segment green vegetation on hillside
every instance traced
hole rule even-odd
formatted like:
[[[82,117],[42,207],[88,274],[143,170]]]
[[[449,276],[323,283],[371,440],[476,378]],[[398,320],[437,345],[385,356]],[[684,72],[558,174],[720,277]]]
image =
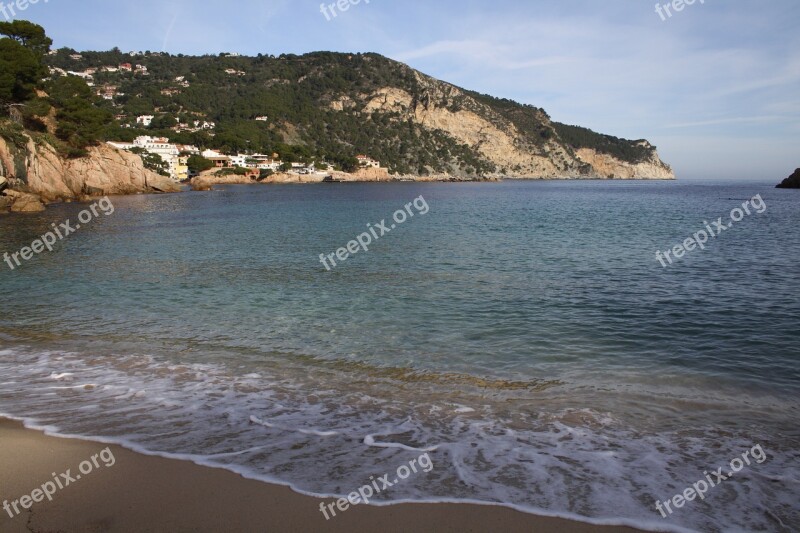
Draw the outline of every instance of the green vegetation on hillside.
[[[30,131],[55,134],[57,149],[70,156],[83,155],[87,147],[105,140],[131,141],[140,135],[167,136],[173,142],[229,152],[276,154],[286,162],[324,161],[341,170],[357,169],[356,155],[363,153],[378,160],[392,172],[424,175],[445,172],[472,176],[501,171],[475,146],[466,146],[445,130],[425,128],[409,114],[387,109],[368,111],[367,104],[381,88],[399,89],[412,97],[412,108],[445,107],[455,112],[465,109],[507,131],[510,123],[518,134],[518,149],[545,157],[552,142],[562,142],[568,151],[588,147],[636,164],[654,153],[649,145],[596,133],[587,129],[552,122],[543,109],[464,90],[423,76],[402,64],[376,54],[311,53],[302,56],[292,55],[246,57],[223,55],[190,56],[155,53],[126,54],[115,48],[105,52],[78,52],[65,48],[49,53],[51,41],[40,27],[25,21],[0,24],[0,97],[1,113],[11,114]],[[152,123],[146,128],[135,119],[142,115],[153,115]],[[91,81],[91,87],[74,72]]]
[[[113,50],[109,52],[82,52],[76,61],[74,50],[62,49],[47,58],[50,66],[73,72],[95,67],[94,82],[97,87],[113,85],[121,95],[98,105],[124,118],[105,133],[109,139],[130,141],[139,135],[167,136],[174,142],[230,152],[277,153],[283,160],[304,162],[323,159],[337,168],[352,170],[358,168],[354,157],[362,152],[380,161],[393,172],[422,174],[451,171],[486,173],[496,169],[474,150],[458,142],[443,131],[431,131],[395,115],[383,113],[366,114],[355,110],[335,111],[333,101],[356,101],[382,87],[397,86],[416,93],[416,79],[411,70],[375,54],[344,54],[321,52],[298,56],[293,55],[246,57],[201,56],[193,57],[148,53],[132,56]],[[176,122],[190,126],[196,121],[208,121],[216,124],[213,130],[174,132]],[[132,72],[102,72],[104,66],[116,67],[123,63],[146,66],[148,75]],[[140,115],[156,116],[149,128],[137,127],[135,118]],[[269,121],[254,121],[256,116],[267,116]]]
[[[607,135],[597,133],[586,128],[553,122],[553,126],[561,139],[570,146],[576,149],[587,148],[611,155],[622,161],[634,164],[640,163],[650,157],[656,149],[644,140],[630,141]]]
[[[31,132],[47,132],[45,121],[53,106],[57,123],[55,134],[61,142],[53,142],[64,155],[75,156],[84,155],[87,147],[98,143],[113,117],[109,112],[97,106],[97,99],[86,83],[77,78],[65,77],[45,81],[48,71],[43,61],[53,41],[47,37],[43,28],[27,21],[19,21],[0,23],[0,95],[0,116],[8,116],[14,121],[22,124]],[[41,96],[36,90],[44,90],[46,94]]]

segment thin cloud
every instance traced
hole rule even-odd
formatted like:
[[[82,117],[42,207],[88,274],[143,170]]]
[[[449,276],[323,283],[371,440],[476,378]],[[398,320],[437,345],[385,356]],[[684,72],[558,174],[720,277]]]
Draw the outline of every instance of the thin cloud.
[[[664,128],[683,128],[700,127],[727,124],[743,123],[764,122],[783,121],[787,120],[787,117],[779,116],[756,116],[752,117],[740,117],[692,122],[665,125]]]
[[[462,59],[467,58],[473,60],[477,60],[494,68],[499,68],[509,70],[516,70],[556,65],[571,62],[569,58],[561,56],[542,57],[533,59],[526,59],[516,60],[511,58],[511,47],[493,44],[485,41],[471,40],[442,40],[417,49],[393,54],[394,58],[404,62],[437,56],[457,56]]]

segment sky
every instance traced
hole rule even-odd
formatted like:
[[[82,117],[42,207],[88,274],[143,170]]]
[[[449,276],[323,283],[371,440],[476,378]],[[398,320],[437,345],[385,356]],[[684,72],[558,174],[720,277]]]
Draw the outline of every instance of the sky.
[[[800,3],[796,0],[696,0],[677,12],[667,0],[405,0],[341,0],[346,9],[323,7],[319,0],[239,0],[235,2],[196,0],[39,0],[16,15],[44,26],[57,48],[65,46],[80,50],[162,51],[187,54],[235,52],[245,55],[293,53],[300,54],[313,51],[376,52],[405,63],[425,73],[458,86],[544,108],[554,120],[588,127],[600,132],[630,139],[646,138],[658,147],[662,159],[673,167],[679,179],[783,180],[800,164]]]

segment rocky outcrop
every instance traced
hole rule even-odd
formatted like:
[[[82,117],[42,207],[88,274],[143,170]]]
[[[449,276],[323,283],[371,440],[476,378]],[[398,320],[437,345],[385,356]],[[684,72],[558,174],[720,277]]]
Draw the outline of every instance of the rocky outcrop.
[[[381,182],[390,181],[394,179],[385,168],[362,168],[353,173],[349,173],[334,171],[327,173],[337,180],[352,182]]]
[[[310,183],[320,183],[324,181],[326,174],[314,174],[304,175],[278,172],[269,176],[259,182],[263,184],[287,184]]]
[[[212,189],[214,185],[249,184],[254,183],[254,180],[248,176],[238,175],[233,174],[227,175],[216,175],[216,170],[206,171],[189,181],[192,190],[197,191],[207,191]]]
[[[792,175],[784,180],[781,184],[777,185],[777,188],[800,189],[800,169],[798,167]]]
[[[419,93],[415,96],[398,87],[384,87],[365,97],[362,113],[368,115],[376,112],[399,116],[399,120],[414,122],[429,130],[441,131],[474,150],[498,169],[493,177],[522,178],[605,178],[628,179],[675,179],[672,169],[661,161],[655,149],[645,142],[652,156],[634,164],[590,149],[574,150],[560,140],[548,116],[541,110],[528,110],[542,126],[538,139],[520,130],[514,122],[459,88],[413,71]],[[331,103],[332,110],[348,109],[343,100]]]
[[[324,182],[326,177],[330,176],[334,182],[384,182],[396,180],[395,176],[390,175],[387,169],[383,168],[363,168],[353,173],[349,173],[337,171],[331,171],[326,173],[310,174],[278,173],[272,175],[260,181],[260,183],[269,184],[275,184],[320,183]]]
[[[40,212],[45,210],[45,206],[37,195],[29,193],[25,193],[13,190],[10,190],[5,198],[8,198],[7,206],[11,212],[22,213],[33,213]]]
[[[12,188],[20,192],[34,194],[45,203],[69,200],[81,200],[88,197],[153,192],[176,192],[180,190],[180,186],[168,178],[146,170],[140,156],[105,145],[90,148],[86,157],[71,159],[62,158],[51,145],[28,138],[25,146],[15,146],[0,137],[0,173],[7,177]]]
[[[458,89],[417,74],[418,82],[426,90],[426,97],[423,101],[400,89],[388,87],[380,90],[367,102],[364,111],[368,113],[379,111],[385,113],[398,113],[405,120],[411,120],[430,130],[442,130],[460,142],[478,151],[488,160],[495,164],[507,177],[557,177],[578,169],[580,165],[575,160],[558,165],[547,155],[534,153],[519,144],[520,133],[514,125],[485,108],[480,111],[448,105],[465,95]],[[559,146],[551,146],[553,152],[559,152]],[[491,116],[491,121],[483,116]]]
[[[671,168],[660,160],[654,151],[651,158],[636,165],[621,161],[607,154],[600,153],[592,149],[584,148],[576,152],[578,158],[591,166],[594,171],[594,177],[620,179],[655,179],[670,180],[676,178]]]

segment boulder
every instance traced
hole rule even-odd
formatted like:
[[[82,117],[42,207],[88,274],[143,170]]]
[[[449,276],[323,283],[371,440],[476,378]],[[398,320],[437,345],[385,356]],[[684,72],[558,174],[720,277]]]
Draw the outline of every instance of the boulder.
[[[191,180],[190,185],[192,190],[197,192],[206,191],[210,191],[214,189],[211,184],[207,182],[203,181]]]
[[[31,213],[40,212],[45,210],[45,206],[37,195],[15,191],[8,191],[8,196],[12,201],[10,208],[11,212],[20,213]]]
[[[2,194],[9,186],[8,180],[4,177],[0,175],[0,194]]]
[[[195,177],[190,181],[190,185],[193,191],[205,191],[212,190],[214,185],[226,185],[249,184],[257,183],[249,176],[232,174],[222,175],[217,175],[215,171],[206,171]]]
[[[0,214],[3,214],[8,212],[13,202],[12,198],[5,196],[0,196]]]
[[[784,180],[781,184],[777,185],[777,188],[783,188],[800,189],[800,169],[799,167],[792,175]]]
[[[170,178],[158,174],[150,173],[145,181],[149,191],[160,193],[172,193],[181,191],[181,186]]]
[[[97,196],[103,196],[105,193],[102,188],[95,187],[84,184],[83,191],[82,190],[83,196],[90,196],[88,197]]]

